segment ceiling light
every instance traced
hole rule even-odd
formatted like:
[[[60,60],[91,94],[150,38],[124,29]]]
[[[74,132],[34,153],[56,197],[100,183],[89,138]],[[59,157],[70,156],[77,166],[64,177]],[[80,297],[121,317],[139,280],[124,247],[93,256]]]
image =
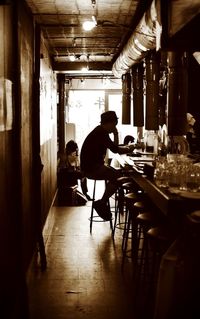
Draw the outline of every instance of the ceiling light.
[[[89,68],[88,70],[88,67],[84,67],[80,70],[83,72],[88,72]]]
[[[88,20],[83,23],[83,28],[85,31],[89,31],[93,29],[97,24],[96,19],[93,15],[92,18],[92,20]]]
[[[69,58],[71,62],[74,62],[76,59],[75,55],[70,55]]]

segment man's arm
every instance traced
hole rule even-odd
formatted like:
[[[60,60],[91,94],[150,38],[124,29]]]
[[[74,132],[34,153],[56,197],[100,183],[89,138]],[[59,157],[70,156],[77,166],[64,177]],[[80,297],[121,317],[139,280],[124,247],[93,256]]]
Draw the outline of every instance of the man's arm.
[[[130,145],[122,146],[118,146],[118,153],[121,154],[131,153],[135,148],[136,147],[132,144],[128,144]]]
[[[118,142],[118,133],[114,133],[113,131],[114,137],[114,141],[112,141],[109,137],[108,148],[114,153],[124,154],[129,153],[133,151],[135,147],[133,144],[126,145],[124,146],[120,145],[119,147]]]
[[[118,146],[119,142],[118,132],[117,128],[113,131],[114,139],[114,144]]]
[[[131,144],[123,146],[119,146],[119,144],[118,131],[116,127],[114,131],[113,130],[114,138],[114,144],[118,146],[118,153],[121,154],[125,154],[133,151],[135,147],[133,144]]]

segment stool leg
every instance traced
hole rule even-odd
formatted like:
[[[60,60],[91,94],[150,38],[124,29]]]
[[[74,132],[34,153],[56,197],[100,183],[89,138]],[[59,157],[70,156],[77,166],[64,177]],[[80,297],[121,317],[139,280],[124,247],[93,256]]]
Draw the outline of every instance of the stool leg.
[[[94,207],[95,196],[96,186],[96,180],[94,180],[93,194],[92,199],[91,213],[90,220],[90,235],[92,232],[92,225],[93,221]]]
[[[128,239],[129,233],[131,229],[131,225],[132,221],[131,218],[132,218],[130,214],[129,214],[127,223],[126,224],[124,230],[122,244],[122,249],[123,253],[127,254],[126,253],[128,243]]]
[[[115,233],[115,231],[117,227],[118,224],[119,226],[121,222],[120,217],[121,211],[120,213],[119,197],[119,190],[117,190],[115,194],[115,210],[114,223],[113,236]]]
[[[130,229],[130,225],[128,225],[129,215],[129,210],[127,206],[126,208],[125,215],[124,228],[122,240],[122,251],[124,250],[125,242],[127,231],[129,232],[128,226]]]
[[[114,238],[114,229],[112,221],[112,217],[110,220],[110,226],[113,238]],[[109,212],[110,210],[110,202],[108,198],[107,206],[109,207]]]
[[[118,194],[116,190],[115,197],[115,213],[114,222],[114,226],[113,235],[114,235],[117,223],[118,211]]]
[[[139,244],[137,230],[138,232],[138,225],[137,223],[135,214],[133,214],[132,219],[132,256],[133,262],[134,264],[138,257],[138,254]]]
[[[123,245],[122,260],[121,268],[123,271],[124,265],[124,264],[127,252],[128,241],[128,237],[131,226],[131,221],[132,220],[128,219],[128,222],[126,226],[125,225],[124,234],[124,241]]]
[[[96,185],[96,181],[98,180],[94,180],[93,194],[92,197],[91,214],[89,219],[90,221],[90,235],[92,232],[93,221],[96,221],[98,221],[94,219],[96,218],[94,217],[100,217],[97,215],[98,216],[94,216],[94,203],[95,199]],[[110,227],[112,232],[112,236],[114,239],[114,230],[112,221],[112,217],[109,221],[110,221]],[[111,211],[110,206],[110,201],[108,200],[106,204],[109,210],[110,211]],[[98,220],[100,222],[104,222],[107,220]],[[106,185],[106,180],[105,183]]]

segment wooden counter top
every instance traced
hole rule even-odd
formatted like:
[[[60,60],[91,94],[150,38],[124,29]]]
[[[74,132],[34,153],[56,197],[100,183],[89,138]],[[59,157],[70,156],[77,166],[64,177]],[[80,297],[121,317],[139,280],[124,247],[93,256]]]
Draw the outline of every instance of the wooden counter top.
[[[131,158],[125,154],[120,157],[120,164],[125,166],[127,164],[132,167],[132,171],[128,173],[140,187],[147,192],[148,196],[152,201],[159,209],[163,213],[168,216],[175,217],[180,217],[180,215],[190,213],[195,210],[200,209],[200,199],[196,199],[186,198],[181,196],[177,194],[172,193],[167,189],[158,187],[155,183],[153,179],[148,178],[140,172],[134,164],[134,158],[129,159]],[[143,158],[141,156],[141,162],[143,162]]]

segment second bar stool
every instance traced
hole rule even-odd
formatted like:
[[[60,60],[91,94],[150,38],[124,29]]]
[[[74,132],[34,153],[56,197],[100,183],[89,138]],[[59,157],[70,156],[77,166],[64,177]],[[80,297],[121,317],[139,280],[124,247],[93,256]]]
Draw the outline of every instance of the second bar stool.
[[[125,195],[126,203],[125,224],[122,241],[123,263],[125,257],[133,257],[137,248],[137,226],[136,219],[138,214],[144,210],[145,206],[145,201],[141,199],[144,198],[140,195],[142,194],[134,193],[129,193]],[[128,244],[128,243],[130,242],[130,248]]]
[[[148,292],[148,295],[154,298],[156,285],[157,282],[158,272],[162,256],[166,251],[170,245],[173,241],[173,236],[169,229],[166,225],[162,224],[155,226],[151,227],[145,232],[144,239],[144,243],[142,249],[142,256],[139,265],[138,279],[139,287],[141,287],[141,281],[144,287],[145,285]]]
[[[117,227],[119,229],[124,229],[124,221],[121,221],[121,216],[124,215],[125,204],[125,200],[124,195],[128,192],[129,192],[133,181],[131,177],[125,176],[123,176],[117,179],[118,184],[118,188],[115,194],[115,209],[114,214],[115,212],[114,227],[114,233]]]

